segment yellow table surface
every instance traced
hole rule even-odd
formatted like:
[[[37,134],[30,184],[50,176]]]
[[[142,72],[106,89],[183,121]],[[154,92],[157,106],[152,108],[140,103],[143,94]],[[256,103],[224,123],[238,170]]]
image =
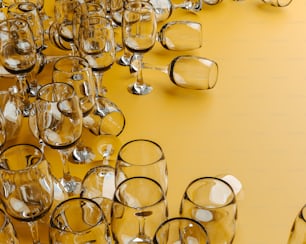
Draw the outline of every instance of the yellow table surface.
[[[279,244],[286,243],[294,219],[299,210],[305,202],[306,178],[306,1],[295,0],[286,8],[277,8],[264,4],[259,0],[250,0],[238,1],[225,0],[216,6],[205,6],[200,13],[193,14],[177,9],[169,20],[191,20],[200,21],[203,25],[203,47],[197,50],[186,52],[176,52],[163,49],[157,42],[154,49],[145,55],[145,61],[152,64],[167,65],[175,56],[183,54],[195,54],[215,60],[219,64],[220,70],[218,83],[214,89],[207,91],[192,91],[179,88],[172,84],[166,74],[156,71],[144,70],[144,79],[155,88],[151,94],[144,96],[138,96],[127,93],[127,85],[134,81],[127,68],[116,64],[104,75],[104,84],[108,89],[107,97],[114,101],[124,112],[127,122],[125,129],[119,137],[121,143],[134,139],[141,138],[151,139],[161,145],[167,158],[169,174],[169,185],[168,196],[170,216],[176,216],[184,189],[190,181],[198,177],[232,174],[242,182],[243,189],[238,198],[238,220],[235,244]],[[27,225],[15,222],[21,244],[31,243]],[[25,120],[22,132],[18,138],[18,142],[36,142],[29,131]],[[83,176],[90,165],[72,165],[72,173]],[[40,82],[51,82],[50,71],[52,67],[48,66],[40,76]],[[43,242],[47,242],[47,228],[43,223],[41,233]],[[50,158],[54,170],[58,170],[61,164],[58,160]],[[48,5],[46,9],[52,11],[52,1],[45,1]]]

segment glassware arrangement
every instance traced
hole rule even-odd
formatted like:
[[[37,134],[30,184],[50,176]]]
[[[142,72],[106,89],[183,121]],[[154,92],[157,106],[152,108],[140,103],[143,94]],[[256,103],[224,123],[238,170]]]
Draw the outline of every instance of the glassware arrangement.
[[[39,244],[40,240],[37,221],[43,217],[48,212],[52,205],[53,201],[53,179],[48,161],[45,159],[43,154],[40,149],[33,145],[27,144],[17,144],[6,149],[1,153],[0,160],[0,197],[6,212],[10,216],[19,221],[23,221],[27,222],[30,228],[34,244]]]

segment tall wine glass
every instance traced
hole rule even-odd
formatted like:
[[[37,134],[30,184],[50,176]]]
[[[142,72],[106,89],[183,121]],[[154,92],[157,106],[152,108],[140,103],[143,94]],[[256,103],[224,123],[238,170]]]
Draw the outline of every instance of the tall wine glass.
[[[7,213],[12,217],[20,221],[24,221],[28,223],[31,231],[33,242],[35,244],[39,244],[40,242],[37,220],[40,219],[48,212],[52,205],[53,199],[53,179],[48,161],[44,157],[40,149],[33,145],[27,144],[18,144],[10,147],[3,151],[0,157],[0,197]]]
[[[113,201],[111,216],[111,227],[115,243],[120,244],[147,243],[151,243],[155,232],[159,225],[168,218],[168,207],[164,192],[159,184],[155,181],[149,178],[143,177],[134,177],[125,180],[116,188]]]
[[[137,139],[128,142],[123,145],[120,149],[118,155],[115,170],[116,180],[115,180],[117,187],[124,179],[131,178],[136,176],[140,176],[147,177],[153,179],[158,182],[161,186],[165,194],[167,194],[168,182],[168,173],[166,159],[162,147],[158,144],[150,140],[144,139]]]
[[[39,137],[45,144],[53,149],[57,149],[61,155],[63,166],[63,177],[59,180],[68,194],[79,194],[81,187],[81,179],[71,176],[68,161],[68,157],[81,136],[82,132],[82,112],[79,104],[79,100],[72,86],[66,83],[62,83],[54,82],[55,83],[50,83],[43,86],[39,89],[35,105],[36,109],[36,118]]]
[[[35,66],[32,71],[28,74],[27,78],[29,86],[28,91],[30,96],[36,96],[38,88],[37,74],[41,72],[44,67],[45,63],[45,56],[42,52],[44,48],[44,33],[43,24],[39,12],[38,7],[34,3],[30,2],[19,2],[9,6],[7,12],[8,18],[20,18],[26,20],[30,27],[32,31],[34,39],[36,45],[37,57],[37,61]]]
[[[142,72],[143,54],[147,52],[152,49],[155,43],[156,39],[157,29],[157,25],[154,8],[152,6],[149,2],[134,1],[132,2],[127,2],[124,10],[122,24],[122,36],[125,47],[129,50],[134,53],[131,62],[137,71],[137,79],[135,83],[129,86],[128,90],[133,94],[140,95],[148,94],[152,91],[152,87],[144,82]]]
[[[0,45],[1,51],[0,60],[4,68],[10,73],[14,74],[17,78],[17,85],[19,94],[23,103],[22,111],[24,116],[29,116],[31,105],[28,94],[27,90],[28,90],[26,77],[29,72],[31,72],[35,65],[37,59],[36,50],[36,46],[31,28],[25,20],[17,18],[10,18],[0,22]]]

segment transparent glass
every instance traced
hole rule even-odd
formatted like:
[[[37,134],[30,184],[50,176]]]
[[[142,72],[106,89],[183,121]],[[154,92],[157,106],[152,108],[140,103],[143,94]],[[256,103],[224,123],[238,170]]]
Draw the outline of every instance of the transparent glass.
[[[98,204],[94,201],[90,199],[84,198],[72,198],[64,201],[59,204],[54,210],[52,214],[50,222],[49,241],[50,244],[55,244],[59,243],[63,244],[82,243],[111,244],[111,238],[110,231],[102,210]]]
[[[6,212],[12,217],[20,221],[24,221],[28,223],[31,230],[32,238],[34,244],[39,244],[40,242],[37,220],[41,219],[49,210],[51,208],[53,201],[53,177],[51,173],[49,164],[42,153],[40,149],[33,145],[27,144],[18,144],[5,149],[0,156],[0,196]]]
[[[142,68],[157,70],[167,74],[174,85],[187,89],[202,90],[206,90],[214,88],[217,82],[218,78],[218,72],[219,70],[218,65],[215,61],[202,57],[190,55],[183,55],[175,57],[168,66],[161,66],[144,63]],[[131,73],[136,72],[137,67],[134,67],[131,63],[130,69]]]
[[[46,84],[39,89],[35,103],[36,113],[36,122],[39,138],[41,141],[52,149],[57,149],[62,158],[63,168],[63,176],[60,180],[67,193],[72,195],[79,194],[81,186],[81,179],[74,177],[70,174],[70,169],[68,159],[68,157],[81,136],[82,132],[82,113],[79,100],[72,86],[67,83],[62,83],[55,82]]]
[[[123,145],[120,149],[118,155],[116,165],[116,185],[119,185],[123,180],[137,176],[142,176],[147,177],[153,179],[158,182],[161,186],[165,194],[167,193],[168,185],[168,172],[166,159],[163,151],[162,147],[155,142],[145,139],[137,139],[128,142]]]
[[[207,231],[211,244],[221,244],[219,243],[229,244],[233,242],[235,236],[237,216],[237,207],[235,194],[231,186],[226,182],[221,179],[214,177],[203,177],[194,180],[187,186],[182,199],[180,207],[180,215],[183,217],[188,217],[194,219],[203,225]]]
[[[30,110],[32,105],[29,99],[28,88],[27,76],[33,69],[36,63],[37,59],[36,46],[33,34],[30,27],[27,22],[23,19],[15,18],[10,18],[0,22],[0,35],[1,51],[0,60],[4,68],[11,74],[16,75],[17,79],[18,94],[21,98],[23,104],[22,107],[23,114],[25,117],[29,116]]]
[[[209,238],[207,232],[203,226],[198,222],[193,219],[184,217],[175,217],[167,220],[160,224],[160,225],[156,231],[153,240],[153,244],[209,244]]]
[[[128,87],[129,92],[136,95],[144,95],[149,93],[152,91],[152,87],[144,82],[142,71],[143,55],[145,53],[152,49],[154,45],[156,40],[157,30],[157,24],[155,12],[153,6],[148,2],[141,2],[135,1],[131,2],[128,2],[125,6],[122,19],[122,36],[125,47],[134,54],[131,59],[131,63],[136,67],[137,78],[135,82]]]
[[[112,212],[111,227],[115,243],[121,244],[144,243],[152,243],[155,231],[160,224],[168,218],[168,207],[164,192],[159,184],[154,180],[144,177],[134,177],[125,180],[117,187],[114,196],[112,208]]]
[[[6,213],[1,209],[0,210],[0,239],[2,244],[19,244],[19,242],[16,231],[14,227]]]
[[[285,7],[289,5],[293,0],[262,0],[263,2],[271,5],[275,7]]]
[[[301,209],[297,215],[291,228],[289,237],[288,244],[299,244],[306,243],[306,234],[305,236],[306,230],[306,205],[304,205]]]

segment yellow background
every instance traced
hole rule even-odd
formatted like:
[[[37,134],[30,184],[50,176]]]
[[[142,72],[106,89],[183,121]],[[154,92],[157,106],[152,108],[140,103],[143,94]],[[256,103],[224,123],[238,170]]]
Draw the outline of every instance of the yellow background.
[[[188,52],[176,52],[163,49],[157,42],[154,49],[145,55],[145,61],[152,64],[167,65],[175,56],[183,54],[195,54],[215,60],[219,65],[220,70],[218,83],[214,89],[207,91],[192,91],[179,88],[172,84],[166,75],[157,71],[144,70],[144,79],[155,88],[151,94],[144,96],[131,95],[127,91],[127,86],[135,79],[128,73],[128,68],[114,65],[111,70],[105,73],[104,84],[108,89],[107,97],[114,101],[124,112],[127,122],[124,132],[119,137],[120,142],[141,138],[151,139],[162,146],[167,159],[169,174],[169,185],[168,196],[170,216],[177,216],[180,201],[185,188],[190,181],[198,177],[232,174],[242,182],[243,189],[238,198],[238,223],[235,244],[281,244],[287,242],[292,223],[299,210],[306,201],[305,197],[306,185],[306,8],[306,0],[294,0],[288,7],[278,8],[265,4],[259,0],[250,0],[238,1],[225,0],[216,6],[205,5],[200,13],[192,14],[178,9],[174,10],[171,20],[183,19],[201,21],[203,28],[203,45],[201,49]],[[30,243],[30,236],[26,224],[15,223],[22,244]],[[18,142],[29,142],[30,135],[25,121],[22,135],[18,138]],[[85,166],[73,166],[73,174],[83,175],[89,165]],[[51,81],[48,71],[52,70],[49,65],[41,76],[40,82]],[[41,236],[46,243],[47,231],[42,224]],[[52,12],[52,1],[46,1],[48,13]],[[54,170],[59,168],[52,162]],[[49,161],[56,161],[53,157]]]

